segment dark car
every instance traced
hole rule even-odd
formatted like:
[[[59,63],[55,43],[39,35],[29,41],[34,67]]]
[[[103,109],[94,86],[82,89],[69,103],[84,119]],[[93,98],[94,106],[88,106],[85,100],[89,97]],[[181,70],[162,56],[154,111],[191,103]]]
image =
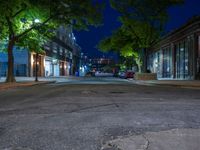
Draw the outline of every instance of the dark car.
[[[129,78],[134,78],[134,76],[135,72],[131,70],[128,70],[124,72],[119,72],[119,77],[122,78],[126,79]]]
[[[125,78],[134,78],[134,76],[135,72],[131,70],[127,70],[129,71],[126,71],[125,76]]]

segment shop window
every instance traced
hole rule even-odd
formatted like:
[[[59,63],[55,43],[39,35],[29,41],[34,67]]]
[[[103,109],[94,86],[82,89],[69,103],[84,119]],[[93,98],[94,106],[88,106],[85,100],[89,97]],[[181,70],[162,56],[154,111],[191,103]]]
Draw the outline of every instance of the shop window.
[[[188,49],[188,45],[187,41],[181,41],[180,43],[176,44],[175,48],[176,58],[176,78],[185,79],[183,78],[188,78],[189,74],[189,58]]]
[[[197,73],[200,73],[200,34],[198,37],[198,52],[197,65]]]
[[[15,65],[15,75],[18,76],[26,76],[26,64],[19,64]]]
[[[172,75],[172,49],[171,51],[170,47],[166,47],[168,48],[164,48],[163,51],[163,77],[166,78],[170,78]]]
[[[0,62],[0,77],[5,76],[7,75],[7,71],[8,63],[6,62]]]

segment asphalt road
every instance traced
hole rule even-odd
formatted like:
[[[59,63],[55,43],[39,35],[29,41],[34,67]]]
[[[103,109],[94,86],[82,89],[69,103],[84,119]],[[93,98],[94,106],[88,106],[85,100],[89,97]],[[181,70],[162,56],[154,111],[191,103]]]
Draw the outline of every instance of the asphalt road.
[[[0,91],[0,150],[89,150],[100,150],[105,143],[120,136],[137,135],[142,135],[148,132],[163,132],[175,129],[194,129],[196,130],[200,128],[200,90],[168,87],[150,86],[145,86],[135,85],[125,80],[120,80],[109,78],[94,79],[80,80],[78,85],[77,81],[71,82],[50,84],[48,85],[39,85],[30,87],[13,89],[5,91]],[[116,148],[110,148],[110,150],[115,150]]]

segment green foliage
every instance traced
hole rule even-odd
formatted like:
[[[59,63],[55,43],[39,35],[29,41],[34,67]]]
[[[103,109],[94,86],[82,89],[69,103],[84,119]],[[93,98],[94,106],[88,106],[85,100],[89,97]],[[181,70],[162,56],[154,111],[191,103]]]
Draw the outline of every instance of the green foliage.
[[[15,82],[13,70],[14,68],[13,51],[13,47],[17,45],[18,46],[24,47],[32,51],[39,53],[43,53],[41,46],[46,42],[47,38],[52,38],[52,32],[60,25],[66,26],[71,24],[74,28],[81,29],[86,29],[90,25],[96,25],[100,24],[101,19],[101,15],[102,5],[99,4],[102,2],[95,2],[92,0],[5,0],[0,0],[0,43],[3,43],[7,42],[8,62],[8,70],[6,82]],[[0,47],[3,51],[5,47]]]
[[[14,37],[18,45],[28,47],[29,44],[31,50],[33,45],[28,43],[38,43],[40,47],[43,40],[44,36],[39,33],[45,33],[47,37],[51,37],[52,32],[46,32],[49,28],[53,31],[60,25],[72,25],[78,29],[86,29],[90,25],[96,25],[100,24],[101,20],[101,11],[103,7],[99,3],[95,3],[91,0],[61,0],[63,1],[57,0],[52,1],[46,0],[33,0],[35,1],[29,0],[0,0],[1,5],[0,6],[0,38],[1,42],[8,38],[10,36]],[[39,22],[35,22],[35,18],[39,20]]]
[[[168,15],[167,11],[169,7],[179,4],[183,4],[183,0],[122,0],[124,1],[118,0],[110,0],[111,4],[111,6],[115,9],[120,13],[121,13],[120,22],[122,23],[123,27],[130,36],[132,36],[136,37],[138,42],[138,46],[141,48],[147,48],[151,46],[151,44],[157,41],[163,31],[164,25],[168,19]]]
[[[127,68],[125,64],[119,64],[120,71],[126,71]]]
[[[129,45],[125,45],[121,50],[121,55],[124,57],[129,57],[133,56],[133,48]]]
[[[114,51],[120,53],[120,55],[126,58],[134,57],[136,63],[138,66],[140,72],[142,64],[143,66],[143,62],[146,58],[146,54],[142,54],[142,50],[150,47],[153,43],[158,41],[163,31],[164,25],[167,21],[168,17],[167,11],[169,7],[179,4],[183,4],[183,0],[122,0],[110,0],[111,6],[121,14],[119,20],[122,24],[122,26],[114,32],[113,32],[112,36],[108,37],[104,39],[98,44],[98,48],[105,52],[110,51]]]
[[[114,32],[113,32],[112,36],[106,38],[102,40],[101,40],[97,46],[99,49],[105,52],[112,51],[116,51],[114,52],[121,53],[122,55],[125,54],[121,51],[125,50],[128,45],[134,45],[135,43],[133,41],[132,37],[127,34],[123,29],[124,28],[119,28],[119,29]]]
[[[181,4],[185,1],[183,0],[122,0],[110,0],[111,6],[119,12],[123,17],[125,16],[132,19],[144,22],[147,22],[154,26],[156,26],[160,29],[160,25],[166,21],[168,17],[168,13],[167,12],[168,8],[176,5]]]
[[[120,28],[114,32],[113,32],[112,36],[106,38],[100,41],[97,47],[101,50],[105,52],[112,51],[119,53],[121,56],[125,57],[129,57],[133,56],[133,49],[136,50],[138,49],[137,40],[136,38],[127,32],[127,30],[124,30],[126,29],[122,27]]]
[[[143,48],[147,48],[151,46],[155,41],[159,40],[160,34],[160,32],[155,28],[146,22],[136,21],[138,20],[133,20],[129,18],[121,17],[120,19],[123,25],[122,26],[123,30],[126,34],[128,36],[134,41],[136,47],[141,49]]]

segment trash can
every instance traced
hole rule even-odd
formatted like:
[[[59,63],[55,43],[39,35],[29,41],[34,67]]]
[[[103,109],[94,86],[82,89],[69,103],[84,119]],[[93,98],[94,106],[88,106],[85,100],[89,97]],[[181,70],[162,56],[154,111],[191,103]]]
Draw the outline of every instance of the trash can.
[[[79,77],[77,76],[79,76],[79,72],[77,70],[75,73],[75,76]]]

